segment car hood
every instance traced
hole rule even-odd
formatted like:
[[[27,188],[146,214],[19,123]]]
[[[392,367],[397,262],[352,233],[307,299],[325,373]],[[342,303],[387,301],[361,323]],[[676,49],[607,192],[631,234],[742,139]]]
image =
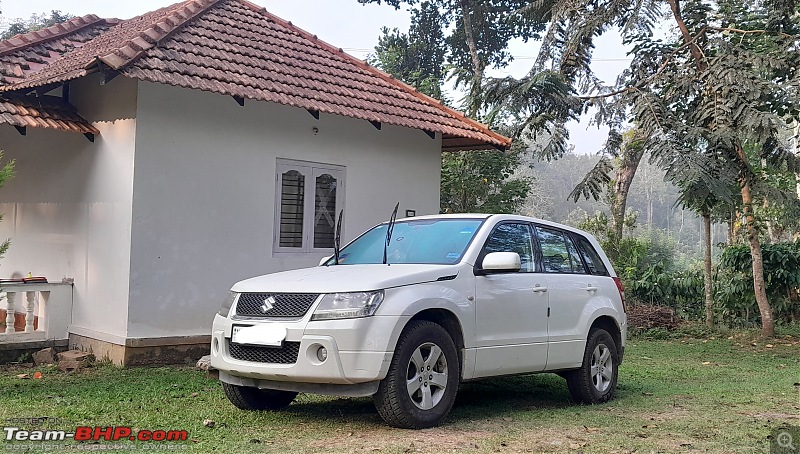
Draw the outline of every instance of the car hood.
[[[459,265],[377,264],[353,265],[322,266],[275,273],[252,278],[236,283],[231,290],[235,292],[272,292],[295,293],[323,293],[367,291],[389,288],[434,281],[442,278],[455,276],[459,269]]]

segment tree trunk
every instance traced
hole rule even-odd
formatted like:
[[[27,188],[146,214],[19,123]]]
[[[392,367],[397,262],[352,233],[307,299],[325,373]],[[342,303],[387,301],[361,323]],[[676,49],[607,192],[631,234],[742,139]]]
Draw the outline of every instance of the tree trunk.
[[[712,250],[711,227],[711,222],[710,213],[705,209],[702,213],[702,218],[704,230],[704,240],[705,244],[704,257],[704,279],[705,301],[705,306],[706,324],[708,328],[714,328],[712,307],[713,305],[712,278],[712,261],[711,254]]]
[[[755,296],[762,320],[762,337],[774,337],[775,331],[775,324],[771,308],[766,293],[762,252],[757,228],[753,211],[753,201],[749,183],[745,177],[742,177],[741,186],[741,191],[743,206],[743,212],[747,237],[750,246]],[[735,144],[736,150],[742,162],[746,162],[746,156],[742,147],[738,144]]]
[[[612,231],[618,240],[622,238],[627,199],[631,185],[635,176],[641,159],[644,153],[644,148],[640,142],[638,134],[634,133],[635,134],[623,147],[616,175],[614,190],[610,206],[612,217]]]
[[[472,83],[470,89],[470,100],[467,111],[467,116],[474,118],[477,116],[479,104],[477,98],[479,94],[484,71],[486,66],[481,60],[477,48],[477,44],[471,18],[471,11],[475,6],[471,0],[460,0],[460,4],[466,41],[473,67]]]

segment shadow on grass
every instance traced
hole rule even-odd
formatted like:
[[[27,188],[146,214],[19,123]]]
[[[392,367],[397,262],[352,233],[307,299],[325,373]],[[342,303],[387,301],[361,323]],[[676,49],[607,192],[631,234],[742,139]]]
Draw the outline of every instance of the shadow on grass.
[[[454,407],[448,418],[448,423],[454,423],[482,419],[499,419],[507,416],[512,412],[529,410],[556,409],[572,406],[565,381],[553,373],[536,375],[491,378],[461,384]],[[330,423],[342,423],[350,425],[384,425],[373,404],[371,398],[342,398],[301,395],[289,408],[286,412],[307,422],[317,422],[323,418]]]

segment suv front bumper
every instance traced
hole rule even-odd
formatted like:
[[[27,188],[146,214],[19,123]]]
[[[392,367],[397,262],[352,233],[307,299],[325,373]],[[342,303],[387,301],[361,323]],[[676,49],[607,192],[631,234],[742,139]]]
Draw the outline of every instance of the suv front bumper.
[[[407,320],[392,316],[376,316],[352,319],[310,321],[309,313],[302,320],[288,322],[249,320],[234,320],[216,314],[213,324],[211,348],[211,366],[219,370],[221,380],[228,383],[274,389],[300,390],[296,385],[286,388],[291,383],[338,385],[351,385],[380,381],[386,376],[400,330]],[[234,325],[254,325],[263,323],[278,324],[286,328],[287,334],[282,347],[249,346],[244,350],[238,345],[236,353],[232,354],[231,333]],[[327,350],[327,358],[320,362],[317,353],[320,348]],[[263,362],[263,358],[277,358],[276,362]],[[283,382],[286,386],[280,387],[270,382]],[[333,394],[349,395],[345,392],[329,392]],[[319,390],[307,392],[324,393]]]

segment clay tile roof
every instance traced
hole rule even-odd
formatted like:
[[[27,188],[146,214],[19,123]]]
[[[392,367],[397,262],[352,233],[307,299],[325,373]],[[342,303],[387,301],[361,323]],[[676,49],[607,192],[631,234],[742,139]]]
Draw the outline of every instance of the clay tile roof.
[[[8,124],[19,127],[36,127],[51,128],[87,134],[99,134],[98,130],[76,113],[74,107],[66,103],[60,97],[47,96],[33,97],[29,96],[4,94],[0,99],[0,124]]]
[[[250,99],[272,102],[332,114],[440,133],[443,139],[443,150],[507,148],[511,140],[491,131],[487,127],[449,108],[336,48],[245,0],[188,0],[122,22],[56,60],[10,84],[0,87],[0,92],[26,89],[74,79],[105,67],[132,78]]]
[[[0,85],[7,85],[20,82],[32,74],[76,49],[108,30],[119,22],[113,19],[101,19],[94,15],[80,17],[40,30],[15,36],[7,40],[0,41]]]

